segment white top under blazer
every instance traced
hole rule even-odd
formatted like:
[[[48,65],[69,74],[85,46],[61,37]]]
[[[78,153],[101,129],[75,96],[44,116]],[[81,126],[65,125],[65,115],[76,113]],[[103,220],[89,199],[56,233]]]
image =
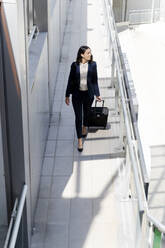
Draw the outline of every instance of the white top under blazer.
[[[87,77],[88,67],[88,63],[82,64],[84,63],[80,63],[80,91],[86,91],[88,90],[87,83]]]

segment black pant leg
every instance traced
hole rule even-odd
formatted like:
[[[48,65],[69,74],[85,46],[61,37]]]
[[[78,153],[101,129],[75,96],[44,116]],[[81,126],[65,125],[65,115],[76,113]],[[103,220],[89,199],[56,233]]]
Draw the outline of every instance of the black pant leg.
[[[84,126],[88,126],[88,114],[92,105],[94,98],[90,98],[87,92],[86,93],[83,98],[83,124]]]
[[[77,136],[78,138],[82,138],[82,99],[81,95],[79,96],[76,95],[75,97],[73,94],[72,99],[72,103],[75,114],[75,121]]]

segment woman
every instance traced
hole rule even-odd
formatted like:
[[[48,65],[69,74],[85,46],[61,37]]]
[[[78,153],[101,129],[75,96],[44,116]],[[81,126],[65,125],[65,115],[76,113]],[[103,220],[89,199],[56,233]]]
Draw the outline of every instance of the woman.
[[[97,100],[101,102],[101,99],[98,85],[97,68],[96,62],[94,62],[92,57],[91,50],[88,46],[81,46],[78,51],[77,56],[76,62],[72,63],[67,86],[65,97],[65,101],[68,106],[70,103],[70,94],[72,94],[72,103],[75,114],[75,119],[76,129],[78,140],[78,151],[81,152],[83,151],[82,137],[86,137],[87,133],[88,119],[88,112],[92,104],[94,99],[94,94]]]

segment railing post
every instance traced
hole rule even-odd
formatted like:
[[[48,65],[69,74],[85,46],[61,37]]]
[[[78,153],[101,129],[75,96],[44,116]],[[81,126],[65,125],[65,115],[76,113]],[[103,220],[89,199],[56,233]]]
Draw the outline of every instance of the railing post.
[[[112,79],[111,84],[112,88],[115,88],[115,84],[116,74],[115,61],[114,52],[112,49],[112,56],[111,61],[112,59],[111,64],[111,81]]]
[[[126,198],[131,197],[130,192],[130,187],[131,173],[130,158],[129,153],[129,149],[127,144],[125,149],[126,151],[125,169],[125,175],[126,173],[125,178],[126,176],[125,181],[125,192],[124,196],[125,195],[124,197]]]
[[[122,149],[126,148],[125,147],[125,144],[124,139],[126,135],[125,132],[125,126],[124,117],[123,113],[121,100],[119,94],[118,95],[118,99],[119,99],[118,103],[119,107],[119,110],[118,110],[120,114],[120,135],[119,133],[120,144],[122,144]]]

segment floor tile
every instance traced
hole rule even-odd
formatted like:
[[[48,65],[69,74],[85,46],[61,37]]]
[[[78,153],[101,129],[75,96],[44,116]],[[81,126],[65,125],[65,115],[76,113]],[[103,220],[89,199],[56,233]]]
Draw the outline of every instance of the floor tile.
[[[74,113],[62,113],[60,119],[60,126],[65,126],[69,127],[70,126],[74,126],[75,128],[75,118]]]
[[[59,175],[60,177],[60,175],[67,176],[71,175],[73,170],[73,157],[56,157],[55,160],[54,165],[55,163],[54,167],[55,165],[54,171],[54,175],[57,176]]]
[[[42,170],[42,176],[51,176],[53,173],[54,161],[54,157],[44,157],[44,160]]]
[[[48,140],[47,143],[46,147],[45,156],[48,156],[53,157],[55,155],[56,141],[54,141]]]
[[[52,113],[53,112],[60,112],[61,108],[62,101],[60,100],[54,100],[53,105]]]
[[[38,223],[39,226],[40,222],[42,224],[47,223],[47,217],[48,205],[48,201],[49,203],[48,199],[40,199],[39,197],[37,204],[37,206],[35,218],[35,223]]]
[[[73,140],[74,138],[74,130],[75,128],[71,126],[67,127],[66,126],[64,127],[65,126],[60,126],[59,129],[58,136],[58,140]]]
[[[69,156],[73,156],[73,141],[58,141],[57,144],[56,156],[64,156],[62,157]]]
[[[68,198],[70,197],[70,193],[69,180],[70,177],[66,176],[55,176],[53,179],[52,189],[51,194],[51,198],[59,198],[68,197]]]
[[[93,247],[92,244],[93,240],[91,238],[91,231],[90,233],[91,226],[91,222],[87,221],[83,221],[81,222],[75,221],[77,222],[72,222],[70,223],[69,234],[69,247],[78,248],[83,248],[81,247],[89,248],[87,247],[91,248]]]
[[[49,198],[50,196],[51,180],[51,176],[41,176],[40,183],[40,184],[39,198]]]
[[[76,198],[71,200],[71,209],[70,220],[71,222],[82,221],[86,221],[86,220],[90,221],[91,220],[92,222],[92,201],[91,199],[77,198]]]
[[[68,225],[66,224],[48,224],[47,227],[45,243],[45,248],[47,247],[50,248],[68,248]]]
[[[32,236],[31,243],[31,248],[42,248],[44,244],[44,241],[46,229],[46,223],[35,223],[35,227],[34,232]]]
[[[57,138],[58,130],[58,126],[52,125],[49,127],[48,138],[48,140],[56,140]]]
[[[50,199],[49,203],[48,216],[48,223],[51,224],[65,224],[69,223],[70,205],[70,201],[71,200],[62,198],[63,199],[59,199],[55,198],[57,199]]]
[[[51,114],[50,125],[53,125],[58,126],[60,117],[60,112],[54,112]]]

